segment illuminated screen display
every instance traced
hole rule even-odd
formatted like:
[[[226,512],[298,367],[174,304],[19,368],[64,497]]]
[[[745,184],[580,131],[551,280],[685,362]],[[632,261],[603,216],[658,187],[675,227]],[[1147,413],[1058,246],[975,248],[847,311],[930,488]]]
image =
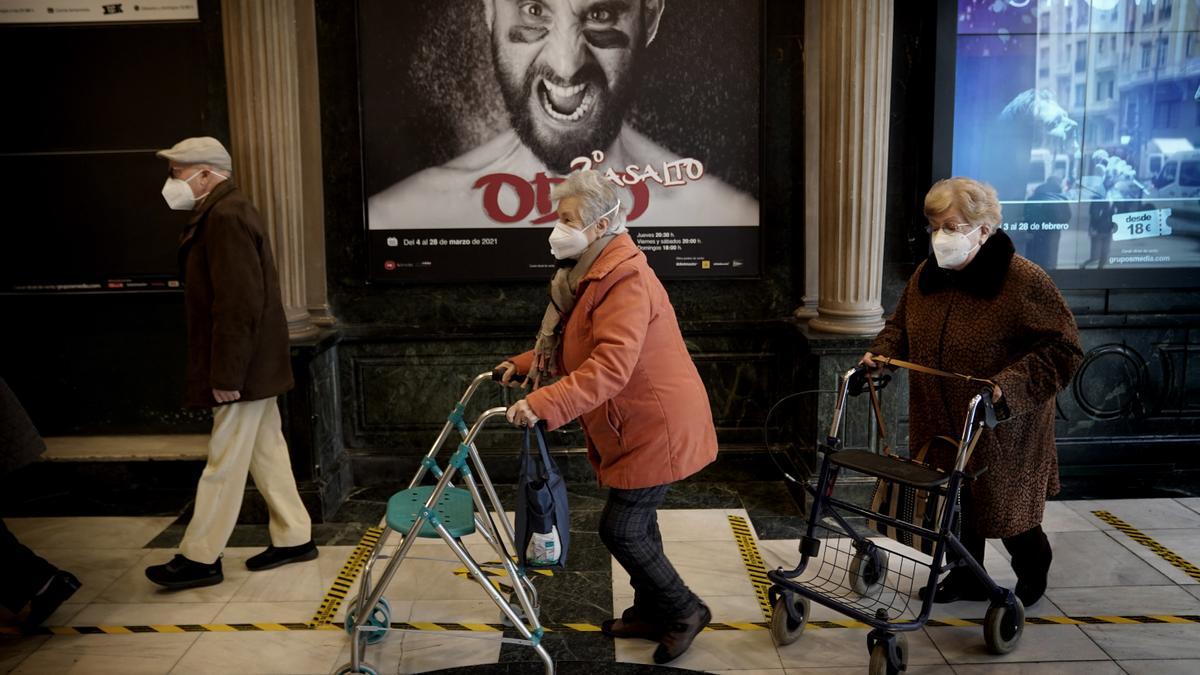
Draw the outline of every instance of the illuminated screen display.
[[[1020,253],[1055,274],[1056,280],[1079,278],[1072,270],[1168,270],[1200,267],[1200,0],[952,0],[943,6],[943,37],[948,26],[947,6],[953,6],[953,108],[949,174],[974,177],[995,185],[1003,204],[1004,226]]]

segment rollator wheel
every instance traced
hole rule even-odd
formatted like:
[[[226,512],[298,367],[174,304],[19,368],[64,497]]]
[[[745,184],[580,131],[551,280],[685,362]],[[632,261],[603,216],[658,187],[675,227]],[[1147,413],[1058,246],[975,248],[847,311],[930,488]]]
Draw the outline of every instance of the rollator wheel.
[[[849,574],[852,589],[861,596],[872,597],[879,594],[883,587],[888,573],[888,556],[885,551],[874,545],[868,545],[864,551],[855,553],[851,562]]]
[[[379,628],[390,628],[391,618],[390,605],[385,597],[381,599],[364,623],[368,626]],[[356,635],[355,626],[357,619],[357,598],[347,606],[344,625],[346,632],[353,637]],[[369,645],[374,645],[384,640],[388,634],[384,631],[364,631],[361,638]]]
[[[780,594],[774,604],[770,626],[772,638],[778,646],[785,646],[796,642],[801,636],[804,631],[811,611],[810,602],[807,598],[797,595],[791,595],[791,600],[794,611],[801,616],[800,622],[795,621],[788,612],[787,605],[788,599],[787,594]]]
[[[334,671],[334,675],[379,675],[379,671],[374,667],[366,663],[360,661],[360,667],[356,670],[353,669],[351,663],[344,664]]]
[[[906,670],[908,650],[907,639],[904,634],[897,634],[896,639],[896,649],[899,660],[895,663],[890,662],[888,652],[887,643],[882,641],[876,643],[871,649],[871,654],[868,671],[870,675],[897,675]]]
[[[1023,632],[1025,621],[1025,609],[1020,600],[1014,598],[1012,602],[989,607],[985,617],[984,626],[984,636],[987,647],[990,653],[998,655],[1007,654],[1015,649]]]

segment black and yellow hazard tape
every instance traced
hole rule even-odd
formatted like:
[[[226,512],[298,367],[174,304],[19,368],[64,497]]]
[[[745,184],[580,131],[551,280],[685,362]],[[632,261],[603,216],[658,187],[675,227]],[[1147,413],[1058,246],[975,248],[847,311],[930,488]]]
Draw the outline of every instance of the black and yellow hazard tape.
[[[764,562],[748,523],[744,518],[734,515],[729,515],[728,520],[740,552],[744,564],[751,581],[765,621],[770,622],[772,609],[769,597],[769,590],[772,584],[768,578]]]
[[[504,581],[508,579],[508,573],[500,561],[492,561],[478,564],[481,570],[497,590],[501,592],[512,592],[512,586]],[[465,566],[454,570],[454,575],[465,579],[471,579],[471,573]],[[553,576],[553,570],[537,569],[527,569],[528,573],[544,576]]]
[[[341,631],[342,627],[334,624],[290,623],[239,623],[232,624],[131,625],[127,626],[65,626],[24,630],[16,626],[0,626],[0,634],[92,635],[185,633],[200,632],[233,633],[328,630]],[[1200,624],[1200,615],[1128,615],[1124,616],[1055,616],[1027,617],[1025,624],[1031,626],[1054,625],[1135,625],[1158,624]],[[504,632],[507,626],[497,623],[408,622],[393,622],[391,628],[400,630],[421,631]],[[713,631],[757,631],[769,629],[769,622],[747,622],[714,622],[704,630]],[[544,625],[546,633],[597,633],[601,630],[599,625],[581,622]],[[853,620],[837,620],[809,621],[806,627],[818,629],[867,629],[869,625]],[[984,618],[968,619],[928,619],[925,627],[968,627],[984,625]]]
[[[373,526],[365,532],[360,541],[339,572],[310,623],[310,627],[320,627],[330,621],[340,607],[358,576],[363,570],[376,544],[384,532],[383,528]]]
[[[1200,581],[1200,568],[1190,562],[1109,512],[1101,510],[1092,511],[1092,514],[1110,524],[1133,540],[1148,548],[1175,567],[1181,570],[1196,581]]]

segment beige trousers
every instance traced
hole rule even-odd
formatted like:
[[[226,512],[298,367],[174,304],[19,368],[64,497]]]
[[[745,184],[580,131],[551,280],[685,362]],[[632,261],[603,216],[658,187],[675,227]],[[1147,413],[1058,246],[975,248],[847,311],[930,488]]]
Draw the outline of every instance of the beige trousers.
[[[217,560],[233,531],[241,508],[248,472],[265,500],[269,510],[269,531],[272,544],[278,547],[298,546],[311,540],[311,521],[300,499],[291,467],[287,446],[281,430],[281,421],[276,398],[235,403],[213,408],[214,420],[207,464],[198,483],[194,512],[180,547],[180,553],[192,561],[209,564]]]

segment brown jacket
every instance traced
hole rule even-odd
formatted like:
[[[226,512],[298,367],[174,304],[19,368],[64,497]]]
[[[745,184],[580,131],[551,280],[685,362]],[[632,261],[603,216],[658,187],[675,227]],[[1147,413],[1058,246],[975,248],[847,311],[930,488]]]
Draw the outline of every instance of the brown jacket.
[[[717,443],[708,395],[685,345],[668,294],[629,235],[620,234],[603,250],[579,285],[576,304],[563,328],[559,365],[566,376],[527,395],[530,407],[552,430],[580,416],[587,439],[589,458],[602,485],[623,489],[651,487],[677,481],[694,474],[716,458]],[[512,358],[520,373],[528,373],[534,356],[532,351]]]
[[[992,430],[985,430],[967,469],[988,468],[971,486],[974,504],[973,522],[984,537],[1008,537],[1041,524],[1045,501],[1060,490],[1054,424],[1056,394],[1067,385],[1083,357],[1074,317],[1054,284],[1037,265],[1015,254],[1011,240],[1001,231],[987,240],[973,261],[961,272],[949,272],[938,267],[933,257],[923,262],[912,276],[898,304],[869,351],[940,369],[995,380],[1002,390],[1002,407],[1007,406],[1009,418]],[[910,372],[910,447],[917,448],[938,434],[959,438],[969,400],[980,387],[964,382]],[[941,469],[953,466],[953,453],[935,443],[927,460]]]
[[[214,407],[211,389],[240,391],[242,402],[280,396],[293,387],[289,338],[276,269],[259,213],[231,181],[224,181],[203,200],[181,237],[179,258],[185,286],[185,302],[188,330],[188,356],[184,403],[191,407]]]

